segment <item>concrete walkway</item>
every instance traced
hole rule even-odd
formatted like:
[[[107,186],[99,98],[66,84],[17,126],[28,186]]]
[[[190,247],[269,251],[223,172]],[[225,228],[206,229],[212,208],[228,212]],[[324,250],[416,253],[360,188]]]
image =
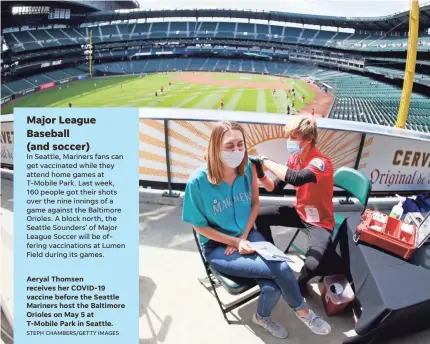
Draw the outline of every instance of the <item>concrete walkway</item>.
[[[251,318],[256,309],[256,300],[246,304],[233,313],[230,320],[237,320],[237,324],[228,325],[224,319],[214,296],[199,283],[197,278],[206,276],[197,250],[190,227],[181,221],[181,206],[175,206],[140,203],[140,278],[141,284],[140,317],[140,344],[170,343],[197,344],[242,343],[253,344],[261,343],[272,344],[284,342],[293,344],[340,343],[347,337],[355,335],[354,326],[351,314],[346,313],[338,316],[326,317],[320,298],[318,283],[311,283],[311,294],[307,301],[314,310],[328,320],[332,327],[332,334],[322,337],[313,334],[298,320],[285,302],[281,298],[272,317],[288,329],[289,337],[285,340],[276,339],[252,323]],[[430,330],[383,344],[413,343],[422,344],[430,342]],[[275,228],[275,242],[286,243],[294,233],[294,228]],[[293,256],[293,270],[298,273],[302,264],[298,256]],[[219,290],[222,301],[232,301],[231,297],[220,286]],[[298,240],[303,242],[304,237]]]

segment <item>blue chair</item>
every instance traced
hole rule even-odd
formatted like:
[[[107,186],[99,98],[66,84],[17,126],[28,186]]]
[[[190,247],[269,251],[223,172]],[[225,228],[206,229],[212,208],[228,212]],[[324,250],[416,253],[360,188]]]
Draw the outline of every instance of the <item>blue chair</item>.
[[[342,189],[347,192],[348,196],[352,196],[358,199],[358,200],[363,206],[362,214],[367,206],[368,201],[372,187],[370,181],[363,173],[352,168],[346,167],[340,167],[334,174],[334,186]],[[340,227],[344,220],[344,217],[337,213],[334,214],[335,220],[335,225],[332,236],[334,238],[336,237]]]

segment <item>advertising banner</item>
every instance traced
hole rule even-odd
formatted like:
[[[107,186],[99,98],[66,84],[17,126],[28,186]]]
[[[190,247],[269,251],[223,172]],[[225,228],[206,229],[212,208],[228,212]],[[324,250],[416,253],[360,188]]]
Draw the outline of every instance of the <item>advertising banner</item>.
[[[70,79],[66,78],[68,79],[63,79],[59,81],[60,84],[69,83],[70,81]]]
[[[210,135],[215,123],[213,122],[181,121],[169,121],[169,137],[170,165],[173,183],[186,183],[191,173],[204,163],[204,156]],[[167,181],[164,135],[164,122],[156,120],[141,120],[140,125],[140,180],[163,182]],[[282,125],[263,125],[245,124],[244,126],[249,155],[256,155],[262,154],[280,163],[286,163],[289,157],[287,149],[287,140]],[[322,152],[330,157],[335,169],[344,166],[354,167],[359,148],[361,133],[356,133],[325,130],[321,130],[318,139],[318,147]]]
[[[1,125],[1,134],[0,138],[1,146],[1,163],[4,164],[9,165],[13,165],[13,142],[14,138],[13,123],[12,121],[8,122],[2,122]]]
[[[359,170],[369,177],[372,184],[372,191],[396,191],[419,190],[430,190],[430,146],[429,142],[406,139],[377,135],[367,135],[368,139],[368,144],[367,155],[363,154],[360,163]]]
[[[15,98],[18,98],[34,92],[39,90],[41,88],[39,87],[33,87],[35,88],[31,88],[20,91],[16,93],[15,94]]]
[[[80,75],[77,77],[77,81],[78,80],[88,79],[90,76],[89,74],[83,74],[85,75]]]
[[[40,86],[40,90],[42,90],[54,87],[55,86],[55,82],[51,82],[43,84]]]
[[[1,98],[1,105],[5,104],[11,101],[12,99],[12,97],[10,96],[6,96],[8,97]]]
[[[36,92],[36,88],[31,88],[29,89],[24,90],[21,92],[23,96],[24,95],[34,92],[35,90]]]
[[[418,190],[430,190],[430,146],[428,142],[410,139],[378,135],[367,134],[361,154],[359,168],[370,180],[372,184],[372,191],[384,192]],[[211,131],[214,126],[215,122],[179,121],[169,121],[168,124],[171,177],[173,183],[186,183],[191,173],[204,163],[204,157]],[[164,134],[164,122],[157,120],[140,120],[140,180],[162,182],[167,182],[167,173]],[[244,124],[249,154],[254,155],[262,154],[280,163],[284,163],[290,158],[286,148],[287,142],[282,125],[264,125]],[[320,130],[317,145],[320,151],[330,157],[335,170],[343,166],[354,167],[359,150],[359,146],[362,134],[358,133],[329,130]]]

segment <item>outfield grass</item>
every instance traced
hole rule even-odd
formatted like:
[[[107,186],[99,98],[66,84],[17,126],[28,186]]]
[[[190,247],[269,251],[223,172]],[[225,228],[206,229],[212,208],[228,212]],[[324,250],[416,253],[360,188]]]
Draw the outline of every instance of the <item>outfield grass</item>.
[[[286,92],[282,89],[278,89],[274,95],[271,89],[249,88],[195,84],[185,82],[173,81],[172,86],[168,86],[168,82],[173,80],[176,74],[154,74],[147,77],[131,76],[107,77],[73,82],[69,84],[39,92],[25,96],[12,103],[2,107],[2,114],[11,114],[14,107],[67,107],[70,101],[73,107],[165,107],[209,109],[218,109],[223,98],[226,110],[254,111],[285,114],[287,106],[292,101],[287,99]],[[288,88],[295,88],[296,92],[295,106],[298,112],[304,105],[300,99],[303,93],[307,102],[311,101],[315,96],[314,92],[302,81],[285,78],[284,82]],[[248,74],[218,73],[214,78],[228,80],[238,80],[254,82],[266,82],[270,83],[280,79],[278,77]],[[164,87],[164,93],[160,93],[160,87]],[[157,90],[159,97],[154,97]],[[123,90],[120,89],[120,84],[123,84]]]

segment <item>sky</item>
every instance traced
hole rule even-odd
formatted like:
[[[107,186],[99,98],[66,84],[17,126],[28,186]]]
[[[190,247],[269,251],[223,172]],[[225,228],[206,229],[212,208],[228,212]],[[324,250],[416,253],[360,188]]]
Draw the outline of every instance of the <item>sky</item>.
[[[189,8],[216,8],[239,9],[247,9],[273,11],[279,11],[297,13],[340,16],[355,17],[371,17],[388,15],[411,8],[410,7],[410,0],[332,0],[328,1],[324,0],[271,0],[267,1],[259,0],[160,0],[140,0],[141,8],[156,9]],[[420,4],[427,2],[421,0]]]

